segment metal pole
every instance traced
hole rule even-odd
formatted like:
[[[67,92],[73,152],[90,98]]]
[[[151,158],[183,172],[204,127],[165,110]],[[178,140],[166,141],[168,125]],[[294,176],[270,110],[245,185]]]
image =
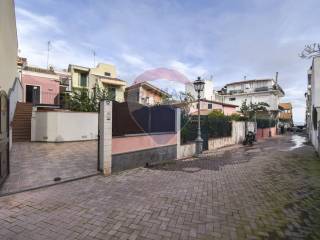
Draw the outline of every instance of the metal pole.
[[[196,155],[199,156],[202,152],[202,147],[203,141],[201,137],[201,132],[200,115],[200,90],[198,90],[198,129],[196,143]]]
[[[269,117],[269,137],[271,137],[271,112],[270,110]]]
[[[255,113],[254,116],[255,120],[254,118],[255,121],[255,124],[254,129],[255,135],[257,132],[257,120],[256,111],[253,113]]]

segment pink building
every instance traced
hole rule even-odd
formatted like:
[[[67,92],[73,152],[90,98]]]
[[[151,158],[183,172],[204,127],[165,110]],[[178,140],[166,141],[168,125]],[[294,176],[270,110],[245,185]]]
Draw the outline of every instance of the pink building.
[[[215,101],[203,99],[201,99],[200,102],[200,114],[203,115],[207,115],[214,110],[219,110],[224,113],[224,115],[230,116],[231,115],[234,113],[237,113],[236,109],[238,106],[236,105],[223,103]],[[184,104],[190,104],[189,107],[189,114],[193,115],[197,115],[198,111],[198,100],[197,102],[196,100],[189,103],[183,103],[175,104],[175,106],[179,106],[178,107]]]
[[[153,85],[148,82],[143,82],[141,83],[135,84],[131,86],[126,88],[125,93],[125,97],[126,101],[132,102],[136,102],[145,105],[153,105],[162,103],[163,99],[171,96],[168,93]]]
[[[43,69],[34,67],[30,67],[26,66],[21,71],[21,78],[24,90],[24,98],[25,102],[40,104],[57,105],[59,104],[60,82],[60,77],[52,70]]]

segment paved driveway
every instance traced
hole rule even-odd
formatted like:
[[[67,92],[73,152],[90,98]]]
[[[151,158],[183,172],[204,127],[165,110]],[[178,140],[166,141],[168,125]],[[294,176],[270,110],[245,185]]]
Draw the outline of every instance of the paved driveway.
[[[0,239],[147,239],[293,239],[320,239],[320,163],[311,146],[303,145],[297,148],[290,136],[261,142],[253,147],[233,149],[209,154],[197,160],[182,161],[175,164],[149,169],[139,168],[108,177],[97,176],[48,188],[0,198]]]
[[[30,188],[32,188],[54,183],[54,178],[59,176],[62,180],[66,180],[76,178],[93,174],[97,172],[97,141],[86,141],[82,142],[56,143],[47,143],[25,142],[14,143],[10,155],[10,174],[4,185],[0,189],[0,194],[19,191]]]

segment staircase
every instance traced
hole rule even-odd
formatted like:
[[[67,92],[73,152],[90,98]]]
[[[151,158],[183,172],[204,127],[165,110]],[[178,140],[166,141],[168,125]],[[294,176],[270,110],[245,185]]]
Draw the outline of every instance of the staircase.
[[[13,142],[24,142],[31,141],[31,127],[32,107],[33,105],[30,103],[24,103],[18,102],[16,106],[16,108],[13,120],[12,127],[12,136]]]

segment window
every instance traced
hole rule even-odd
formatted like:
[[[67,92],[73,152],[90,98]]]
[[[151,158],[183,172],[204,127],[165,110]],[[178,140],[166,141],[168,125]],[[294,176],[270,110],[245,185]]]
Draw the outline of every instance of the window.
[[[79,85],[82,87],[87,87],[87,74],[85,73],[80,73],[80,80]]]
[[[212,104],[208,104],[208,109],[212,109]]]
[[[228,99],[230,100],[228,101],[235,101],[237,99],[233,97]]]
[[[112,76],[111,75],[111,73],[107,72],[105,72],[104,75],[108,77]]]
[[[111,100],[115,100],[116,94],[116,88],[112,86],[109,86],[108,89],[108,98]]]

